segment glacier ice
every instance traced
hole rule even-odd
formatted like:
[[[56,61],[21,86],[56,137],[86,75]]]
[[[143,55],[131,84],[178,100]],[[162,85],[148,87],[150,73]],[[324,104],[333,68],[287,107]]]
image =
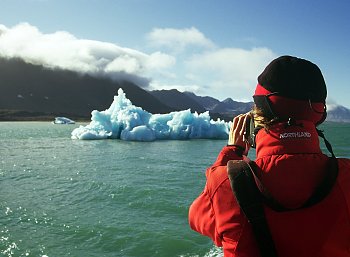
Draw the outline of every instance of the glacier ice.
[[[149,141],[170,139],[174,140],[197,139],[227,139],[231,122],[229,123],[219,119],[215,121],[210,118],[209,112],[205,112],[200,114],[196,113],[191,113],[189,109],[181,111],[164,114],[152,114],[134,105],[126,96],[122,89],[120,88],[117,96],[114,96],[114,100],[110,107],[103,111],[92,110],[91,123],[85,126],[81,125],[72,131],[71,136],[72,139],[82,139],[86,140],[99,139],[116,139],[136,141]]]

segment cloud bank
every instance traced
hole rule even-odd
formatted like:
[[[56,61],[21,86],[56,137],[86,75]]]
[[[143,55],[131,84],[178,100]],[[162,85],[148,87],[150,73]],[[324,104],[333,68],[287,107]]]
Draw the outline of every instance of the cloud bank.
[[[171,89],[175,88],[181,91],[191,91],[201,95],[209,95],[222,100],[228,97],[238,100],[250,100],[255,86],[257,76],[263,69],[276,55],[272,50],[264,47],[258,47],[250,49],[246,49],[231,47],[220,47],[194,27],[180,29],[170,28],[155,28],[146,35],[145,48],[150,49],[149,53],[116,45],[111,43],[78,38],[66,31],[58,31],[54,33],[43,33],[36,27],[27,23],[22,23],[10,28],[0,24],[0,56],[9,58],[18,57],[35,64],[41,64],[47,67],[66,69],[96,76],[104,76],[118,80],[125,79],[133,82],[140,86],[152,89]]]
[[[192,26],[191,28],[180,29],[166,28],[156,28],[151,31],[147,36],[147,38],[150,44],[156,47],[165,47],[176,51],[176,52],[185,50],[185,48],[191,46],[195,47],[212,48],[216,45],[202,33]]]
[[[208,95],[223,99],[230,97],[240,100],[251,101],[251,96],[256,85],[257,81],[257,77],[268,63],[277,56],[273,51],[265,47],[257,47],[250,49],[246,49],[231,47],[221,48],[194,27],[182,29],[164,28],[162,29],[158,28],[154,29],[147,35],[147,39],[152,47],[160,47],[168,50],[177,56],[177,63],[181,65],[176,74],[171,74],[166,81],[155,81],[151,82],[151,87],[166,89],[176,88],[182,91],[191,91],[201,95]]]
[[[0,56],[9,58],[18,57],[35,64],[41,64],[47,67],[66,69],[96,76],[107,76],[116,79],[130,79],[139,83],[143,81],[143,87],[147,84],[146,79],[150,73],[167,68],[175,64],[175,58],[169,55],[159,52],[155,52],[151,54],[147,54],[128,48],[121,47],[111,43],[91,40],[79,39],[69,33],[64,31],[60,31],[50,34],[43,34],[35,27],[27,23],[22,23],[12,28],[8,28],[0,24]]]
[[[252,101],[251,96],[256,85],[257,81],[257,77],[268,63],[276,56],[269,48],[254,48],[250,50],[235,48],[223,48],[193,56],[186,61],[186,68],[189,73],[188,76],[192,77],[195,82],[200,83],[202,79],[201,74],[205,74],[206,80],[207,82],[203,85],[207,85],[209,88],[217,90],[222,97],[234,96],[237,99]],[[249,95],[249,99],[247,99],[247,95]]]

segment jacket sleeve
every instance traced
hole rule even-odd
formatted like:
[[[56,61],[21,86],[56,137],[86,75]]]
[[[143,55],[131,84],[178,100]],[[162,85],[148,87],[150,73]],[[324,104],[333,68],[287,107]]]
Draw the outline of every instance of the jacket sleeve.
[[[228,161],[231,160],[239,160],[243,159],[243,153],[244,149],[238,146],[232,145],[233,146],[228,145],[224,147],[223,148],[219,154],[215,162],[212,166],[213,167],[222,166],[226,166]]]
[[[203,192],[199,196],[191,205],[189,211],[189,223],[191,228],[196,231],[206,236],[210,237],[217,246],[222,246],[222,239],[220,235],[217,230],[216,219],[212,201],[212,194],[216,191],[210,187],[216,183],[212,183],[210,174],[212,170],[214,170],[219,166],[225,166],[229,160],[235,160],[242,159],[242,152],[240,148],[236,146],[225,146],[221,151],[212,167],[207,170],[207,182]]]
[[[222,246],[221,240],[219,234],[217,233],[215,219],[215,214],[212,206],[212,202],[210,197],[205,187],[204,191],[200,194],[198,198],[194,200],[194,201],[190,207],[189,212],[189,224],[192,229],[203,235],[210,237],[217,246]]]

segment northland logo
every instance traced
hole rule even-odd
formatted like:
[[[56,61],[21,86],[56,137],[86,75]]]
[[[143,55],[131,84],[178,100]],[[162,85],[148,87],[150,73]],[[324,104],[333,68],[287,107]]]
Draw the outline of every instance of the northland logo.
[[[280,135],[280,139],[295,138],[309,138],[311,137],[311,133],[307,132],[287,132],[285,133],[281,133]]]

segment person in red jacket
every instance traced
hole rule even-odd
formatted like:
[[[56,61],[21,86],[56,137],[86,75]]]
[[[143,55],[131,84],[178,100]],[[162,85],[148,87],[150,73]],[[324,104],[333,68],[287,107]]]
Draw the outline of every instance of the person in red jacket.
[[[281,56],[270,63],[258,78],[258,84],[253,97],[255,105],[252,113],[240,115],[234,118],[229,135],[228,145],[222,149],[215,162],[206,172],[206,184],[203,191],[189,208],[189,224],[192,229],[211,238],[216,245],[223,248],[224,256],[251,257],[262,256],[252,230],[252,226],[240,207],[233,193],[227,171],[227,164],[235,160],[245,159],[251,145],[256,148],[255,171],[256,178],[261,184],[260,191],[266,191],[272,201],[282,207],[283,211],[264,205],[264,212],[278,257],[350,257],[350,159],[338,159],[325,155],[320,148],[319,135],[324,136],[316,127],[326,119],[326,107],[325,103],[327,92],[325,81],[319,68],[312,62],[292,56]],[[251,119],[255,128],[250,136],[245,133],[248,120]],[[326,185],[323,194],[314,193],[320,191],[321,185]]]

